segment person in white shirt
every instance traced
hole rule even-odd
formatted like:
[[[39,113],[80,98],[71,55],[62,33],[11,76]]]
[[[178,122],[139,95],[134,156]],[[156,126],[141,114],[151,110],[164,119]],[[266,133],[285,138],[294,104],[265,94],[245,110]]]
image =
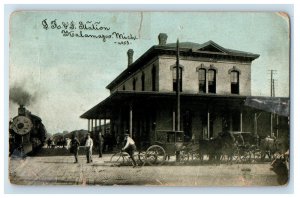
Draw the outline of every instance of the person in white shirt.
[[[93,140],[91,138],[89,133],[88,132],[85,145],[86,149],[86,151],[87,163],[93,162],[92,161],[92,156]]]
[[[124,140],[126,143],[124,147],[123,146],[122,151],[124,151],[128,153],[133,162],[133,167],[135,167],[137,165],[133,155],[134,155],[134,150],[135,152],[136,148],[134,140],[130,137],[129,138],[129,134],[125,134],[125,138]]]

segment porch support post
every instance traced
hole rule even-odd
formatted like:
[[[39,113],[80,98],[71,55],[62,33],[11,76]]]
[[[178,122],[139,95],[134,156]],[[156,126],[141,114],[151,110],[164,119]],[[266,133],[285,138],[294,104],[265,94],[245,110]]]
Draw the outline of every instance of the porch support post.
[[[91,132],[95,131],[94,130],[93,126],[94,128],[94,122],[93,121],[95,120],[91,119]]]
[[[254,133],[256,137],[257,135],[257,113],[254,113]]]
[[[172,130],[175,131],[176,129],[176,114],[174,110],[172,113],[172,119],[173,117],[172,121],[173,119]]]
[[[100,132],[99,128],[100,124],[100,119],[96,119],[98,120],[98,126],[96,122],[96,125],[97,128]]]
[[[100,133],[101,130],[101,118],[99,118],[98,121],[98,129]]]
[[[244,113],[240,112],[240,130],[242,133],[243,129],[243,114]]]
[[[210,114],[208,109],[207,116],[207,135],[209,139],[210,137]]]
[[[233,131],[232,127],[233,125],[233,121],[232,117],[233,117],[231,112],[230,111],[230,116],[229,121],[230,119],[230,125],[229,130],[232,131]]]
[[[90,130],[90,119],[88,119],[88,133]]]
[[[99,119],[95,119],[95,133],[97,132],[98,126],[97,128],[98,124],[97,126],[98,120]]]
[[[104,134],[106,131],[106,117],[104,120]]]
[[[94,134],[97,130],[97,119],[95,119]]]
[[[273,131],[273,113],[271,113],[270,120],[270,133],[271,131],[270,136],[271,137],[272,137]]]
[[[132,119],[133,115],[132,110],[132,104],[130,104],[129,109],[129,134],[131,138],[132,136]]]
[[[278,138],[278,137],[279,133],[278,135],[279,131],[279,117],[277,114],[276,119],[276,138]]]

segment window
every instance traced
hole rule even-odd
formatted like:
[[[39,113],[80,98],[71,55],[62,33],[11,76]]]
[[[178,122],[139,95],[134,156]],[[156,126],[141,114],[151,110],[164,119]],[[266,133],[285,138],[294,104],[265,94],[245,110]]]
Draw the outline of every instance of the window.
[[[199,93],[206,93],[206,70],[203,68],[202,68],[198,70],[199,86]]]
[[[142,73],[141,80],[141,88],[143,92],[145,89],[145,75],[146,74]]]
[[[123,90],[125,90],[126,89],[124,84],[123,86]]]
[[[136,89],[136,79],[134,78],[132,83],[133,87],[134,92]]]
[[[237,71],[231,71],[231,93],[234,94],[239,94],[239,72]]]
[[[152,91],[155,91],[156,89],[156,68],[157,67],[153,66],[152,70],[151,74],[152,72]]]
[[[240,117],[240,113],[235,111],[234,111],[230,113],[232,114],[231,115],[232,119],[231,117],[232,123],[231,121],[232,125],[231,127],[233,131],[239,131],[241,130],[240,126],[241,127],[240,121],[241,121]]]
[[[216,70],[212,69],[209,69],[208,72],[208,93],[216,93]]]
[[[177,86],[176,73],[176,67],[177,66],[173,67],[173,72],[172,70],[173,74],[173,91],[176,91],[177,90]],[[182,92],[182,67],[179,67],[179,80],[178,78],[179,84],[179,91]]]

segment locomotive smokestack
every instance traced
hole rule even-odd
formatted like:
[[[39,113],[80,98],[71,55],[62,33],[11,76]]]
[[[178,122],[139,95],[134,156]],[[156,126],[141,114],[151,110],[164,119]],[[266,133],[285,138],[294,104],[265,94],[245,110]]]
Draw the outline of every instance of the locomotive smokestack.
[[[26,110],[24,106],[25,105],[20,105],[18,109],[18,115],[23,116],[25,116]]]

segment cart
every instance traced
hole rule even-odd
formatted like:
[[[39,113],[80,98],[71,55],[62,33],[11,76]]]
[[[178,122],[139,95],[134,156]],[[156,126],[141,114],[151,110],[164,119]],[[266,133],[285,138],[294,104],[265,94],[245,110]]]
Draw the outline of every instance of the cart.
[[[236,132],[231,132],[235,138],[236,142],[236,143],[233,154],[232,160],[236,162],[249,163],[260,160],[261,156],[261,152],[259,148],[258,147],[258,141],[256,137],[250,132],[244,132],[234,131]]]
[[[146,151],[145,154],[145,162],[150,165],[161,165],[165,162],[167,158],[170,158],[170,156],[177,155],[180,157],[180,152],[183,148],[184,138],[184,133],[183,131],[163,130],[158,130],[156,131],[155,132],[155,144],[150,146]]]

